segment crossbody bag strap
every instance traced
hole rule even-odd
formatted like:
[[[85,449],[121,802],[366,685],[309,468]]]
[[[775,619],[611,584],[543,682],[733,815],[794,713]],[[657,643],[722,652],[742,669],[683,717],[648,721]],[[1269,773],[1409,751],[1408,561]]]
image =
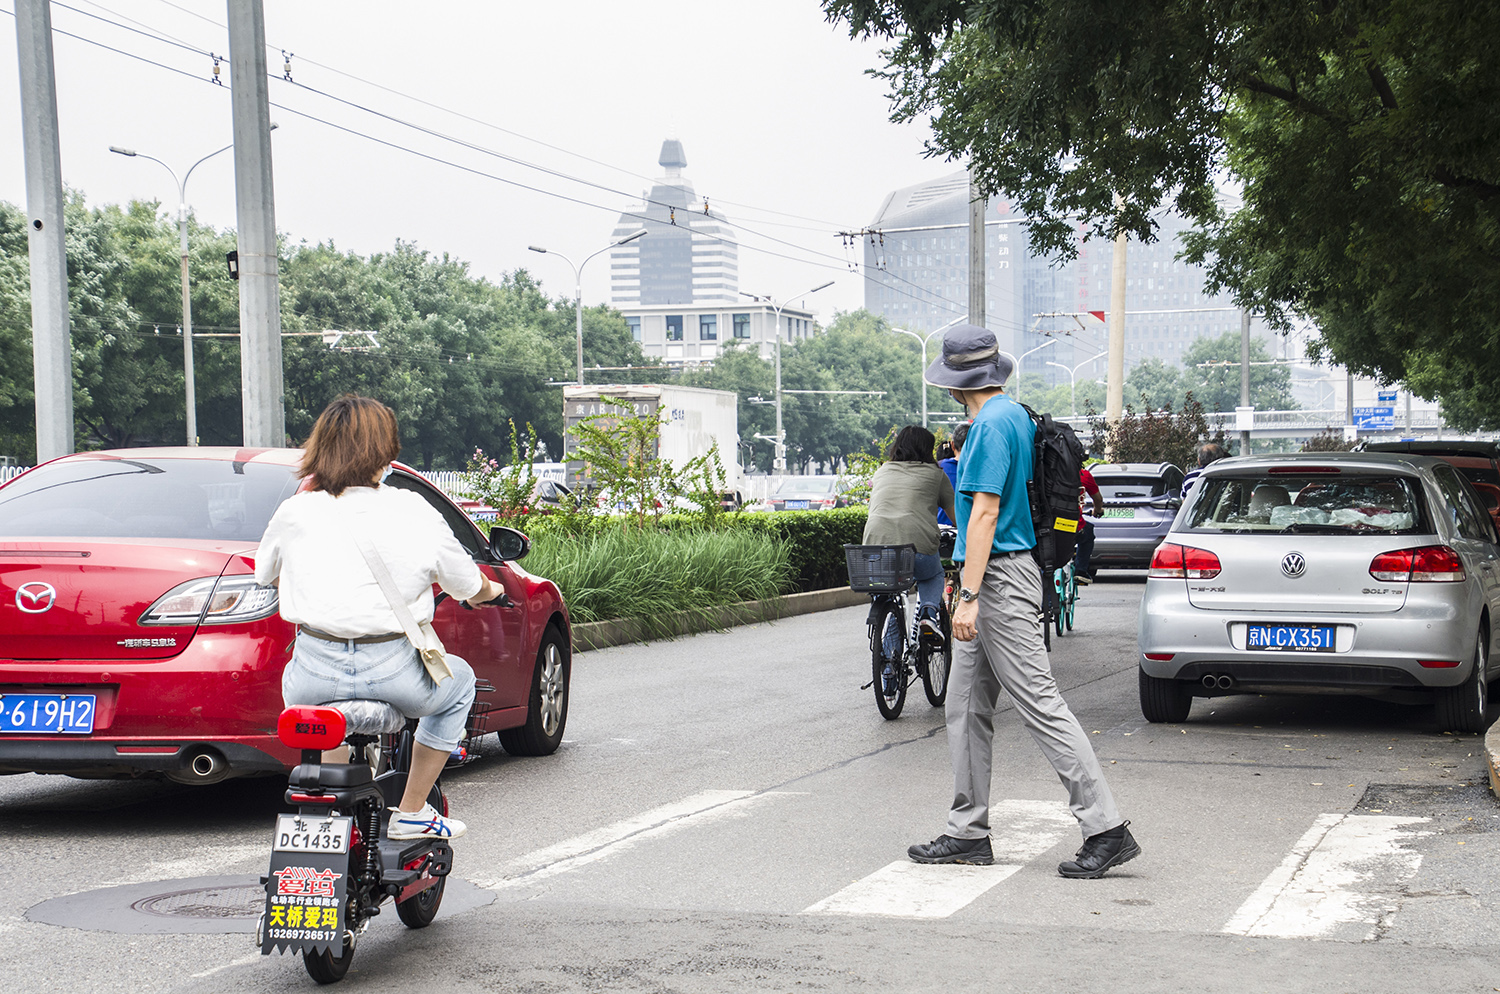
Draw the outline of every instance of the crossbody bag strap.
[[[355,542],[395,615],[404,633],[413,646],[419,650],[427,648],[428,644],[409,606],[401,595],[387,567],[377,551],[362,534],[355,532],[353,536]]]

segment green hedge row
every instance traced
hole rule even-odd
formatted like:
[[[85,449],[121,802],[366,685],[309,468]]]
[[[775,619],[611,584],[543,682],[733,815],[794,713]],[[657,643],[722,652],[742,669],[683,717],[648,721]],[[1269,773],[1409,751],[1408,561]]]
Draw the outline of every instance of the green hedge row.
[[[668,514],[656,519],[647,518],[647,529],[671,532],[705,530],[741,530],[778,539],[787,546],[789,553],[789,592],[817,590],[844,586],[848,581],[842,545],[860,543],[867,517],[867,509],[861,506],[820,511],[790,512],[731,513],[706,520],[700,515]],[[510,524],[532,536],[559,536],[568,532],[585,536],[609,530],[632,531],[636,527],[619,517],[600,517],[569,521],[550,515],[528,515]]]

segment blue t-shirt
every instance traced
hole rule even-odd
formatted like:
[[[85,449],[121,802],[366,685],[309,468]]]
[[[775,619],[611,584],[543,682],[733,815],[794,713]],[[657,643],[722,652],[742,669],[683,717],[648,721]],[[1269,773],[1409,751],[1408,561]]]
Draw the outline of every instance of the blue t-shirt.
[[[957,469],[958,459],[950,457],[938,461],[937,464],[948,477],[950,484],[954,485],[956,495]],[[953,525],[954,523],[943,509],[939,508],[937,515],[937,520],[940,525]]]
[[[958,538],[954,559],[966,560],[966,534],[975,492],[995,493],[1000,497],[999,515],[990,554],[1027,550],[1036,546],[1026,485],[1032,476],[1034,424],[1027,412],[1008,396],[1002,394],[987,401],[973,422],[959,458],[956,503]]]

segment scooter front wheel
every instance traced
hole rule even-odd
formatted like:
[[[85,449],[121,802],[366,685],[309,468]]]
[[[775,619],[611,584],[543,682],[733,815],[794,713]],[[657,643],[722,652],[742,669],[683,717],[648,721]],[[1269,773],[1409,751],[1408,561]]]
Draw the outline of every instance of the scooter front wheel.
[[[325,985],[335,983],[343,979],[349,970],[355,951],[352,933],[347,933],[343,953],[336,957],[330,951],[316,952],[308,951],[303,953],[304,964],[308,973],[317,983]]]

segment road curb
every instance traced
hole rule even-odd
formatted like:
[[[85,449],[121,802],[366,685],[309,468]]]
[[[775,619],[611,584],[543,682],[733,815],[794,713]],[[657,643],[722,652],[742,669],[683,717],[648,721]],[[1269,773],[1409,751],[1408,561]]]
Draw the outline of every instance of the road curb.
[[[622,619],[573,625],[573,651],[581,652],[621,645],[674,638],[706,631],[720,631],[733,627],[868,603],[869,595],[844,587],[788,595],[768,600],[716,606],[699,610],[675,612],[649,628],[641,619]]]
[[[1491,788],[1497,799],[1500,799],[1500,722],[1490,728],[1485,737],[1484,743],[1487,755],[1487,766]]]

